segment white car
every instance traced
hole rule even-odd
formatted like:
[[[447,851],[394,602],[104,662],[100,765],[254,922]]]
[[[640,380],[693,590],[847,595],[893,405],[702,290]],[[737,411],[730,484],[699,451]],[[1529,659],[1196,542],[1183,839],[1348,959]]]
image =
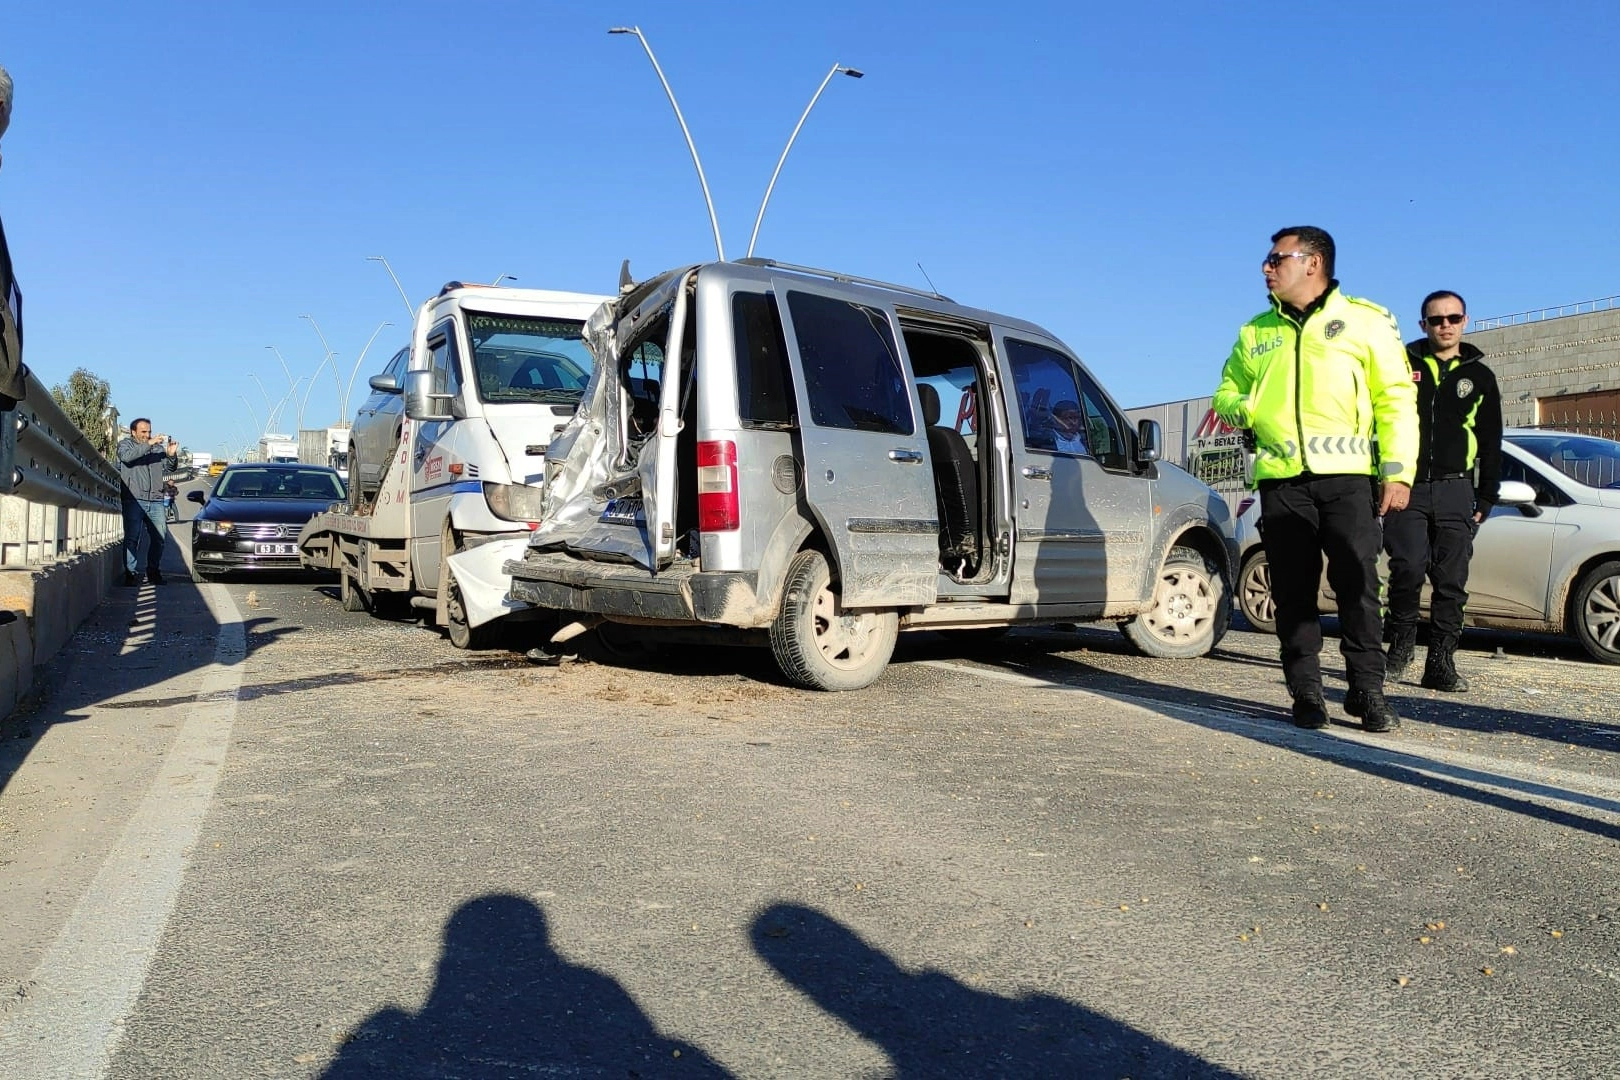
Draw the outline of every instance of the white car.
[[[1469,574],[1466,624],[1477,627],[1538,631],[1573,635],[1595,660],[1620,665],[1620,442],[1593,436],[1532,429],[1509,429],[1504,433],[1501,500],[1477,532]],[[1238,606],[1252,626],[1265,633],[1274,630],[1275,606],[1271,597],[1269,568],[1257,528],[1259,504],[1250,498],[1241,504],[1236,530],[1240,549]],[[1324,579],[1321,600],[1324,610],[1333,610],[1332,592]],[[1426,584],[1421,603],[1426,614],[1430,592]]]

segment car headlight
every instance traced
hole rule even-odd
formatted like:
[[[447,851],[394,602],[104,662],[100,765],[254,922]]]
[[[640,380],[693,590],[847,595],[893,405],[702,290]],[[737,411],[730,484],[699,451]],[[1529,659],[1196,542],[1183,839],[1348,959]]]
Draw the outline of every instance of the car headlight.
[[[196,524],[199,532],[207,534],[227,535],[233,530],[233,522],[215,521],[204,519],[197,519]]]
[[[504,520],[519,522],[534,522],[542,519],[542,488],[523,485],[484,483],[483,490],[488,506],[494,515]]]

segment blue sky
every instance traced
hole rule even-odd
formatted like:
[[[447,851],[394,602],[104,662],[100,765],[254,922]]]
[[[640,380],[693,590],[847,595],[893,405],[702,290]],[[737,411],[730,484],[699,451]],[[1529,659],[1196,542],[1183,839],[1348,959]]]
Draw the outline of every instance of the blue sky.
[[[640,24],[674,87],[704,162],[730,256],[742,256],[764,186],[795,120],[834,61],[867,73],[830,84],[799,137],[772,198],[756,254],[910,284],[924,285],[917,263],[953,299],[1037,321],[1071,345],[1125,407],[1210,393],[1239,323],[1264,305],[1259,260],[1275,227],[1316,223],[1335,233],[1344,288],[1390,306],[1413,337],[1420,296],[1439,286],[1461,291],[1478,317],[1620,293],[1617,10],[1612,4],[1210,4],[720,3],[140,3],[5,0],[0,59],[18,84],[15,115],[1,146],[0,205],[26,301],[27,361],[48,385],[84,365],[109,380],[123,417],[145,414],[198,450],[241,445],[267,411],[252,372],[275,400],[289,385],[268,345],[277,345],[296,378],[315,378],[303,411],[306,427],[336,422],[340,396],[307,312],[321,325],[345,384],[364,344],[385,319],[349,400],[406,338],[405,306],[374,254],[386,256],[416,302],[453,278],[609,293],[627,256],[637,277],[715,255],[709,223],[685,142],[636,39],[607,35],[610,25]]]

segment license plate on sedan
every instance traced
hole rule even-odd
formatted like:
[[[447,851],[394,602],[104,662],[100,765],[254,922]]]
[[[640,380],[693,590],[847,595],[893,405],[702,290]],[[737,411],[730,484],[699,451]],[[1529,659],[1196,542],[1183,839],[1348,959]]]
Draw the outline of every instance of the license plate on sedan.
[[[611,500],[598,520],[604,523],[630,525],[640,525],[644,519],[644,509],[643,498],[638,495],[618,498]]]
[[[255,555],[275,555],[288,556],[297,554],[297,545],[293,543],[255,543],[254,550]]]

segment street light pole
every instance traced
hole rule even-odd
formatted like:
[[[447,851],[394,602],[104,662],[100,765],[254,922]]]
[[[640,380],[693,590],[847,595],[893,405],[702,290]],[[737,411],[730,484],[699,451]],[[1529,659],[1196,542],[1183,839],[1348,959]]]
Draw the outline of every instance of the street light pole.
[[[258,427],[258,419],[256,414],[253,409],[252,405],[244,395],[238,394],[238,398],[248,410],[255,427]],[[268,423],[268,413],[266,422]]]
[[[684,135],[696,168],[709,214],[719,261],[725,261],[722,239],[713,202],[699,156],[674,94],[645,36],[639,27],[611,27],[609,34],[632,34],[640,41],[668,97]]]
[[[382,256],[368,256],[366,261],[377,261],[381,263],[395,284],[407,311],[408,317],[414,316],[414,310],[397,276],[392,269],[386,258]]]
[[[392,322],[384,321],[376,328],[355,362],[347,387],[343,393],[342,402],[343,414],[341,418],[344,424],[350,424],[348,406],[352,392],[352,386],[360,368],[369,349],[383,329],[392,325]]]
[[[266,408],[267,423],[272,406],[267,392],[262,383],[255,374],[250,372],[247,376],[253,380],[260,389]]]
[[[312,315],[304,314],[299,317],[307,320],[315,330],[322,343],[323,347],[326,351],[323,363],[331,363],[335,386],[340,402],[340,409],[342,409],[343,387],[340,374],[334,359],[336,355],[327,342],[318,324]],[[311,387],[313,387],[314,379],[312,375],[311,380]],[[302,408],[300,414],[300,423],[302,423]],[[307,403],[308,392],[306,391],[305,399]]]
[[[509,279],[515,281],[519,280],[514,275],[503,273],[491,284],[494,286],[498,286],[505,280]]]
[[[777,163],[764,194],[751,235],[746,257],[752,257],[757,237],[769,199],[786,158],[799,132],[817,101],[834,76],[841,73],[855,79],[864,78],[864,72],[835,63],[821,83],[794,128]]]
[[[292,376],[289,368],[278,348],[273,345],[267,345],[266,348],[273,352],[278,360],[289,382],[290,389],[296,393],[296,382]],[[286,399],[284,395],[282,402],[284,403]]]

